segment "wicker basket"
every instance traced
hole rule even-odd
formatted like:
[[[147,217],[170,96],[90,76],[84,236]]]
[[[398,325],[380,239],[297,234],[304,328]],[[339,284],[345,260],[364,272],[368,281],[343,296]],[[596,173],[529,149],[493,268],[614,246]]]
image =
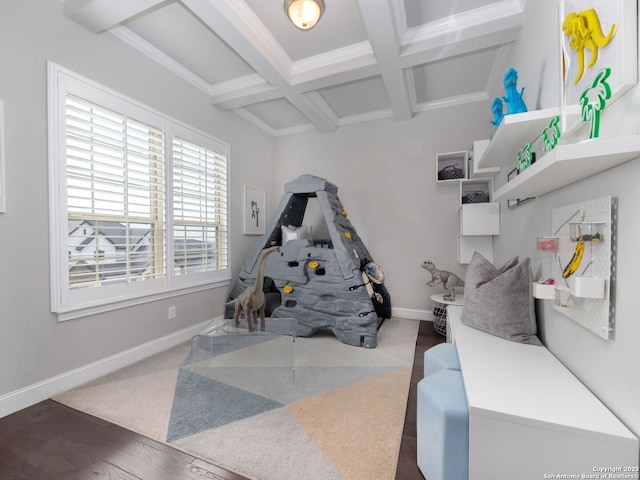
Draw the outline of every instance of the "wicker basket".
[[[444,167],[438,171],[438,180],[448,180],[461,179],[465,176],[462,168],[458,168],[456,165],[450,165],[445,167]]]
[[[434,330],[441,335],[446,336],[447,328],[447,310],[446,306],[438,306],[434,307],[433,311],[433,315],[434,319],[433,322]]]
[[[472,191],[474,192],[469,192],[462,196],[462,204],[479,203],[489,203],[490,199],[488,193],[483,191]]]

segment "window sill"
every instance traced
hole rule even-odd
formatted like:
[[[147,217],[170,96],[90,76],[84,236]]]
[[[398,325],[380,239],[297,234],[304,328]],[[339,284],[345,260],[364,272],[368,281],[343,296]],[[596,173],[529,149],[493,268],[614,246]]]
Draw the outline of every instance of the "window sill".
[[[56,313],[58,322],[62,322],[85,317],[143,304],[174,297],[227,286],[230,284],[230,278],[213,282],[164,292],[141,297],[123,300],[100,305],[71,309]]]

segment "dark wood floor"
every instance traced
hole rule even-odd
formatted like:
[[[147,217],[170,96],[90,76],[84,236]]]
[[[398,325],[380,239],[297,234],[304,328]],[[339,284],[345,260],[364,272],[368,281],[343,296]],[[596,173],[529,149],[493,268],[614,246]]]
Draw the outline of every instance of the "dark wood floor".
[[[79,480],[98,479],[121,480],[247,480],[241,476],[202,461],[168,446],[154,441],[102,420],[61,405],[50,399],[0,419],[0,480]],[[418,336],[406,417],[396,476],[396,480],[419,480],[423,478],[416,464],[416,384],[422,377],[424,351],[432,346],[442,342],[444,338],[435,332],[431,322],[421,322]]]
[[[434,330],[432,322],[424,322],[423,320],[420,324],[416,345],[414,361],[404,427],[397,467],[395,480],[423,480],[424,478],[417,465],[417,431],[416,427],[417,399],[417,383],[424,377],[424,352],[428,349],[436,345],[445,341],[445,338]]]

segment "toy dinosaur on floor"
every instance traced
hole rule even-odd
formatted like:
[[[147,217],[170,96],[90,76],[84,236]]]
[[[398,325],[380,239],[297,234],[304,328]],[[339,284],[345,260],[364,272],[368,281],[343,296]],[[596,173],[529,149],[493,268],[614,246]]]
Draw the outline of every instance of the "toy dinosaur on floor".
[[[430,272],[432,276],[432,280],[426,283],[429,286],[435,286],[441,283],[443,286],[449,293],[443,297],[446,300],[455,300],[455,286],[464,286],[464,281],[453,273],[437,269],[434,263],[428,260],[423,262],[421,266]]]
[[[265,329],[265,297],[263,289],[264,281],[264,266],[268,255],[274,252],[280,252],[280,246],[275,246],[270,248],[263,250],[261,254],[255,283],[246,289],[234,299],[224,304],[226,306],[234,305],[234,325],[238,327],[241,310],[243,312],[247,324],[247,328],[250,333],[254,330],[254,322],[257,323],[258,314],[260,314],[260,327],[263,332]]]

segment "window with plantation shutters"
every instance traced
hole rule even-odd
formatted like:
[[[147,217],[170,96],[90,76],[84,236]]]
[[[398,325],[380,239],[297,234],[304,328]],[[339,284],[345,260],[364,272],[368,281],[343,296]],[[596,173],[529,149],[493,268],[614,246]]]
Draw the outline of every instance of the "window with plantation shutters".
[[[164,134],[160,128],[137,121],[67,93],[66,100],[66,171],[68,231],[68,271],[70,288],[96,287],[112,283],[131,282],[160,278],[165,275],[164,259],[165,253]]]
[[[227,162],[224,156],[209,148],[193,143],[181,138],[173,137],[173,216],[174,266],[177,274],[182,275],[226,268],[227,262]]]
[[[63,320],[215,286],[228,284],[228,146],[206,134],[180,124],[163,115],[53,64],[49,64],[49,94],[52,311]]]

